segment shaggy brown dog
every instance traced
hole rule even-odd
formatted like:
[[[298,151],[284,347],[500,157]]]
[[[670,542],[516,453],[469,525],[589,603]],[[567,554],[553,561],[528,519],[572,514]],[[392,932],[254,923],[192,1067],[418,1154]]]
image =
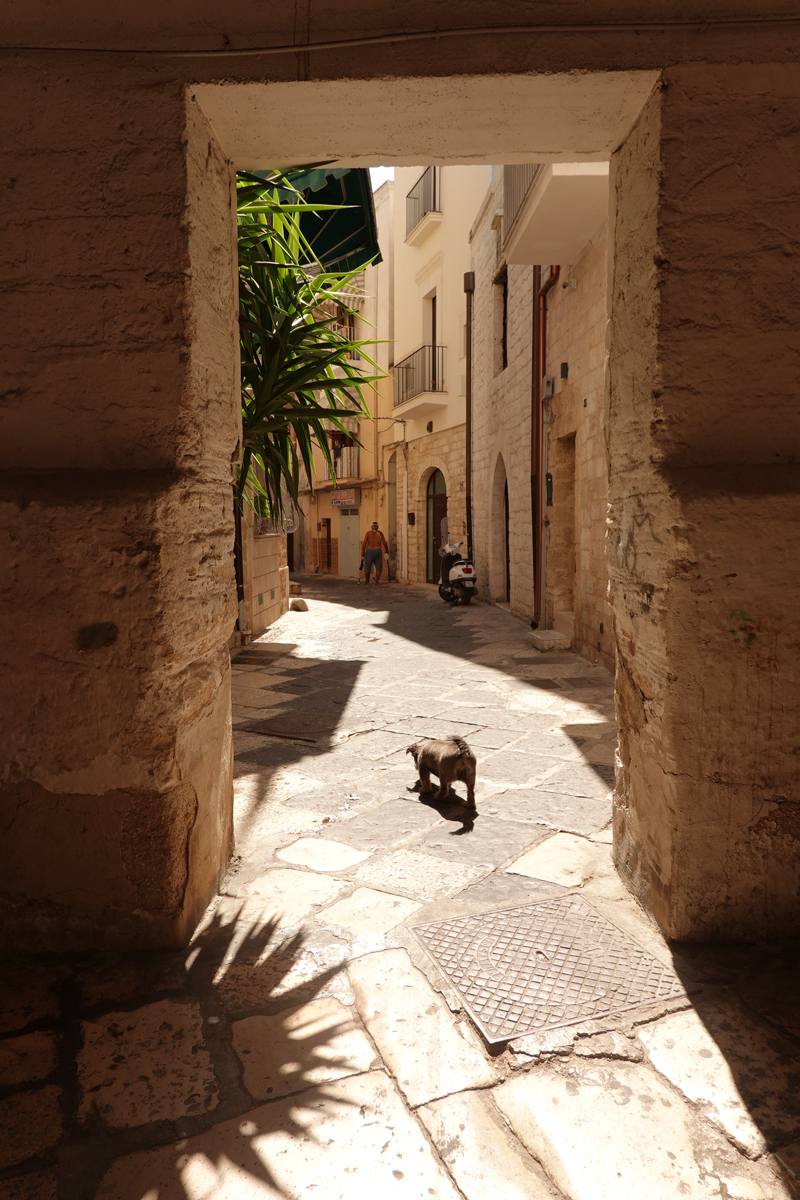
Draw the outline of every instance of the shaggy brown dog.
[[[467,782],[467,807],[476,809],[474,792],[476,773],[476,758],[467,743],[460,737],[453,736],[448,739],[425,739],[408,747],[406,752],[412,754],[419,773],[419,780],[414,789],[426,795],[433,791],[430,778],[431,774],[437,775],[441,786],[432,798],[436,801],[442,801],[447,798],[451,785],[455,780]]]

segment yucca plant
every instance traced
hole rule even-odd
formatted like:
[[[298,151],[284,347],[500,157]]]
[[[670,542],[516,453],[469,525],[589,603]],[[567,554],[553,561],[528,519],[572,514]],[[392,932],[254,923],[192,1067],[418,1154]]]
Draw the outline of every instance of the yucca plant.
[[[313,490],[314,476],[313,450],[317,445],[335,478],[328,433],[332,428],[348,434],[344,419],[369,416],[363,391],[383,376],[364,348],[375,343],[353,340],[334,328],[337,310],[354,311],[347,302],[347,290],[357,272],[328,272],[320,265],[300,227],[300,215],[334,208],[306,203],[302,195],[292,187],[292,176],[308,170],[300,167],[296,172],[274,172],[262,178],[241,172],[237,178],[240,334],[243,447],[235,497],[240,510],[246,501],[261,515],[282,517],[286,497],[297,503],[301,464]]]

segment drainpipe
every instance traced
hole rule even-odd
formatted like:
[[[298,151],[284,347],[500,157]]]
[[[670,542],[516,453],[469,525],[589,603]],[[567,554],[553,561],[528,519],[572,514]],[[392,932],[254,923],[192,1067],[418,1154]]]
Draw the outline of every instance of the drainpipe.
[[[465,457],[467,556],[471,560],[473,556],[472,535],[472,499],[471,495],[472,477],[472,338],[473,302],[475,283],[475,272],[465,272],[464,277],[464,288],[466,299],[466,380],[465,384],[466,404],[466,453]]]
[[[534,615],[530,626],[535,629],[543,622],[544,598],[543,479],[543,380],[546,370],[546,329],[547,295],[559,278],[561,266],[551,265],[548,279],[542,285],[541,278],[541,266],[534,267],[533,290],[534,307],[532,327],[531,455],[530,479],[531,483],[533,559]]]

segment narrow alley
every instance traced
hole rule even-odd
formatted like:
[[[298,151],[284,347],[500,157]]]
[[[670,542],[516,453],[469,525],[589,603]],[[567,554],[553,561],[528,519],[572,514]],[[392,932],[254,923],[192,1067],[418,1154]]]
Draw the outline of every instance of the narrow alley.
[[[0,1122],[5,1130],[1,1200],[245,1200],[253,1198],[536,1200],[540,1197],[775,1200],[792,1195],[800,1168],[800,991],[790,947],[670,947],[620,882],[609,857],[615,733],[612,678],[571,653],[538,653],[526,643],[526,626],[497,606],[447,607],[426,587],[373,587],[306,576],[302,584],[309,611],[287,613],[257,642],[234,652],[232,683],[237,816],[235,856],[226,883],[186,951],[74,956],[21,963],[3,977]],[[411,791],[416,772],[405,748],[418,737],[462,734],[478,756],[477,817],[453,799],[442,805]]]

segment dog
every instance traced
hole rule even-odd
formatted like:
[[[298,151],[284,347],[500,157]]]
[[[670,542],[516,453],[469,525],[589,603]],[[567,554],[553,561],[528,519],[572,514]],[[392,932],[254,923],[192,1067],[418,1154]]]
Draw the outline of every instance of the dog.
[[[467,743],[461,737],[453,736],[448,739],[424,739],[408,747],[406,752],[412,754],[420,779],[412,789],[429,795],[433,790],[430,779],[431,773],[438,777],[440,786],[432,798],[436,802],[446,800],[452,783],[457,780],[467,783],[467,798],[466,807],[475,810],[476,757]]]

